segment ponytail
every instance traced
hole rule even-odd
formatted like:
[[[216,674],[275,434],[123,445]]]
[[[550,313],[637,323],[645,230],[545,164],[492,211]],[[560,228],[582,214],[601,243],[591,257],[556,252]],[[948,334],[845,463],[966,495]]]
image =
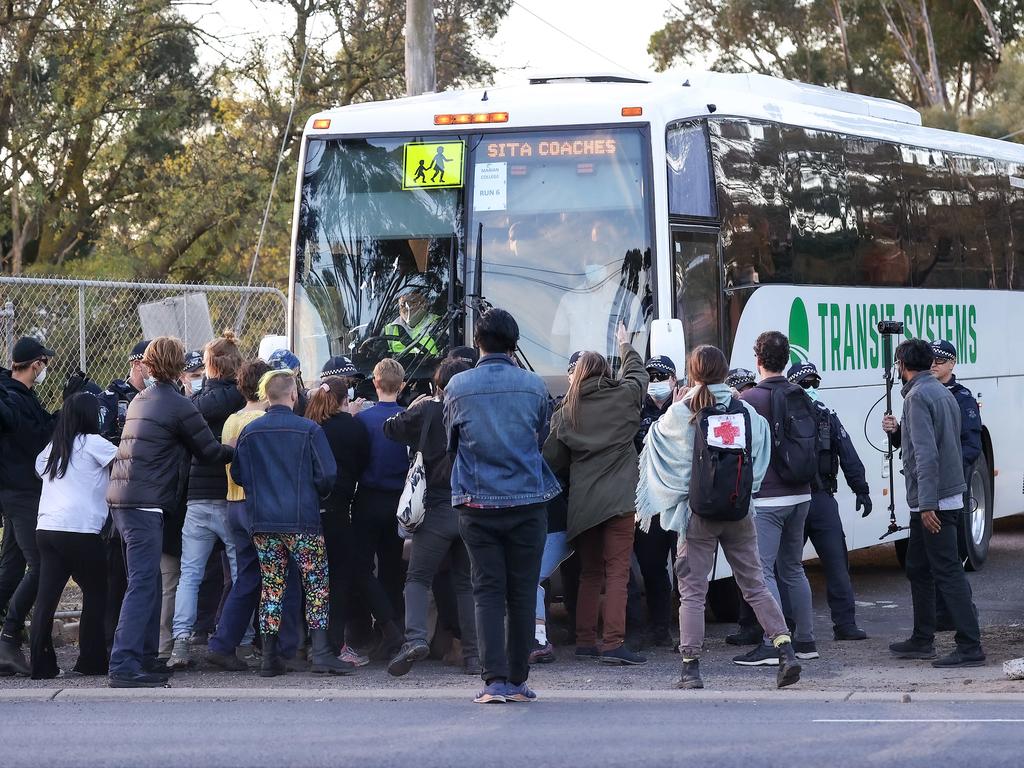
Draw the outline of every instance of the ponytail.
[[[695,422],[698,414],[702,409],[713,406],[716,402],[716,398],[707,385],[724,383],[729,371],[727,360],[721,350],[711,345],[700,345],[693,350],[689,357],[688,366],[689,380],[695,384],[690,396],[689,406],[692,412],[691,423]]]

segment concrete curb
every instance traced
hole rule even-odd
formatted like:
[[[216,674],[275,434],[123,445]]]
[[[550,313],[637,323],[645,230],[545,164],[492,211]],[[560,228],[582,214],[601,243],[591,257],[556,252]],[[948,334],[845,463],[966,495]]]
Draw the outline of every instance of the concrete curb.
[[[0,702],[35,701],[77,702],[86,701],[226,701],[249,700],[360,701],[370,700],[395,701],[470,700],[477,689],[441,688],[403,689],[383,688],[357,690],[301,688],[165,688],[159,689],[51,688],[47,689],[16,689],[0,690]],[[707,701],[723,702],[728,701],[775,702],[794,701],[911,703],[918,702],[1007,702],[1024,703],[1024,693],[968,693],[877,691],[723,690],[678,691],[674,690],[577,690],[547,691],[542,689],[538,691],[542,701],[661,701],[666,702]]]

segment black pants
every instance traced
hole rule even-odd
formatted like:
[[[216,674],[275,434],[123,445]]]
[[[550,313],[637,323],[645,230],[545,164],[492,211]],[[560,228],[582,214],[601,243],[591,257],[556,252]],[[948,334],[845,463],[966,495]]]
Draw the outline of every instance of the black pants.
[[[655,634],[667,631],[671,625],[672,593],[673,588],[669,573],[669,561],[674,562],[677,534],[661,529],[659,517],[653,517],[649,532],[635,531],[634,552],[642,576],[647,606],[647,627]],[[627,615],[631,617],[642,616],[638,606],[627,606]],[[629,603],[638,603],[638,594],[630,589]],[[634,623],[631,619],[629,625]]]
[[[20,645],[25,622],[35,601],[39,577],[39,557],[35,533],[40,491],[5,491],[3,497],[5,527],[9,525],[12,529],[14,541],[24,559],[25,567],[9,600],[0,639],[10,643]],[[11,567],[17,566],[20,562],[12,557]],[[14,580],[13,573],[8,579]]]
[[[501,678],[515,684],[525,683],[529,673],[529,656],[534,641],[536,593],[547,529],[546,504],[538,504],[500,509],[477,509],[459,507],[460,531],[470,557],[478,641],[485,683]]]
[[[346,503],[323,510],[321,520],[328,563],[330,598],[329,625],[328,629],[332,647],[338,649],[345,644],[345,628],[349,613],[348,604],[353,582],[353,554],[352,527],[350,519],[350,505]]]
[[[910,513],[910,535],[906,558],[906,573],[911,585],[914,615],[913,641],[926,645],[932,645],[936,629],[936,592],[941,593],[956,632],[955,641],[959,650],[964,653],[973,654],[981,651],[980,632],[978,621],[973,608],[971,588],[959,558],[957,523],[962,510],[938,511],[941,528],[938,534],[929,533],[924,527],[919,513]]]
[[[109,652],[112,646],[114,637],[119,621],[122,604],[128,584],[127,569],[124,556],[124,544],[120,535],[115,526],[111,526],[110,532],[104,543],[106,562],[107,598],[104,623],[106,643]]]
[[[104,629],[104,622],[107,592],[105,547],[99,534],[38,530],[37,537],[40,559],[38,592],[33,615],[31,638],[31,663],[33,679],[47,679],[56,677],[59,671],[52,641],[53,618],[69,578],[73,578],[82,591],[82,612],[79,630],[79,658],[73,670],[85,675],[102,675],[107,673],[108,660]]]
[[[26,561],[17,543],[14,524],[7,521],[6,515],[3,515],[3,533],[0,542],[0,623],[5,617],[9,603],[25,572],[26,566]]]
[[[215,631],[224,602],[231,587],[231,574],[230,565],[227,559],[223,543],[218,539],[208,559],[198,593],[196,621],[192,632],[211,634]]]
[[[837,503],[833,495],[823,492],[814,492],[812,496],[809,512],[805,525],[805,540],[809,538],[820,560],[825,575],[827,599],[834,629],[850,629],[856,627],[855,599],[849,572],[847,545]]]
[[[352,539],[354,551],[353,567],[356,586],[362,594],[379,625],[398,620],[403,614],[403,589],[405,577],[402,555],[403,544],[397,530],[396,512],[402,491],[383,491],[371,489],[360,489],[356,494],[352,510]],[[376,557],[376,575],[373,569]]]

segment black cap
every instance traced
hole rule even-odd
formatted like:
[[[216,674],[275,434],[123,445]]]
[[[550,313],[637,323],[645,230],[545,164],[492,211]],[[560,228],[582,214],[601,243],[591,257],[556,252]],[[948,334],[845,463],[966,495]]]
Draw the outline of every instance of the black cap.
[[[321,377],[336,376],[341,376],[348,377],[353,376],[357,373],[357,369],[349,358],[344,356],[331,356],[324,365],[321,372]]]
[[[51,358],[55,356],[55,352],[47,348],[35,338],[29,337],[21,337],[15,344],[12,353],[12,359],[14,364],[20,364],[33,362],[41,358]]]
[[[568,374],[572,374],[575,370],[577,363],[582,354],[582,351],[576,351],[570,356],[567,372]]]
[[[204,365],[203,353],[198,350],[194,350],[186,353],[185,358],[184,373],[191,373],[203,367]]]
[[[931,341],[933,356],[936,360],[955,360],[957,357],[957,351],[954,345],[950,342],[946,340]]]
[[[452,348],[447,355],[448,359],[461,359],[466,360],[475,365],[479,360],[479,352],[472,347],[466,346],[460,346]]]
[[[799,384],[804,380],[810,377],[816,378],[820,381],[821,378],[815,365],[809,361],[801,364],[791,366],[787,374],[787,380],[792,383]]]
[[[744,368],[735,368],[730,370],[728,375],[724,383],[729,386],[737,390],[745,386],[753,386],[756,382],[756,378],[753,372]]]
[[[151,340],[142,340],[133,347],[128,357],[128,361],[130,362],[142,359],[146,349],[150,343]]]
[[[676,376],[676,370],[675,365],[669,357],[662,355],[650,358],[645,365],[645,369],[649,371],[655,371],[673,376]]]

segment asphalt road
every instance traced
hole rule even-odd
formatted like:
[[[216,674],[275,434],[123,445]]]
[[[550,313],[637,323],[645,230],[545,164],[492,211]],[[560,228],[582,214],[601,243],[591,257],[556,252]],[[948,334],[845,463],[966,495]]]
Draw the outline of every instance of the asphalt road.
[[[678,700],[630,701],[543,700],[532,704],[474,705],[463,698],[426,701],[323,701],[22,702],[0,704],[0,732],[5,766],[133,766],[219,766],[290,765],[411,766],[589,766],[735,766],[849,765],[864,766],[934,766],[962,760],[991,768],[1020,765],[1024,709],[1019,703],[905,703],[793,701],[685,701],[682,691]]]

